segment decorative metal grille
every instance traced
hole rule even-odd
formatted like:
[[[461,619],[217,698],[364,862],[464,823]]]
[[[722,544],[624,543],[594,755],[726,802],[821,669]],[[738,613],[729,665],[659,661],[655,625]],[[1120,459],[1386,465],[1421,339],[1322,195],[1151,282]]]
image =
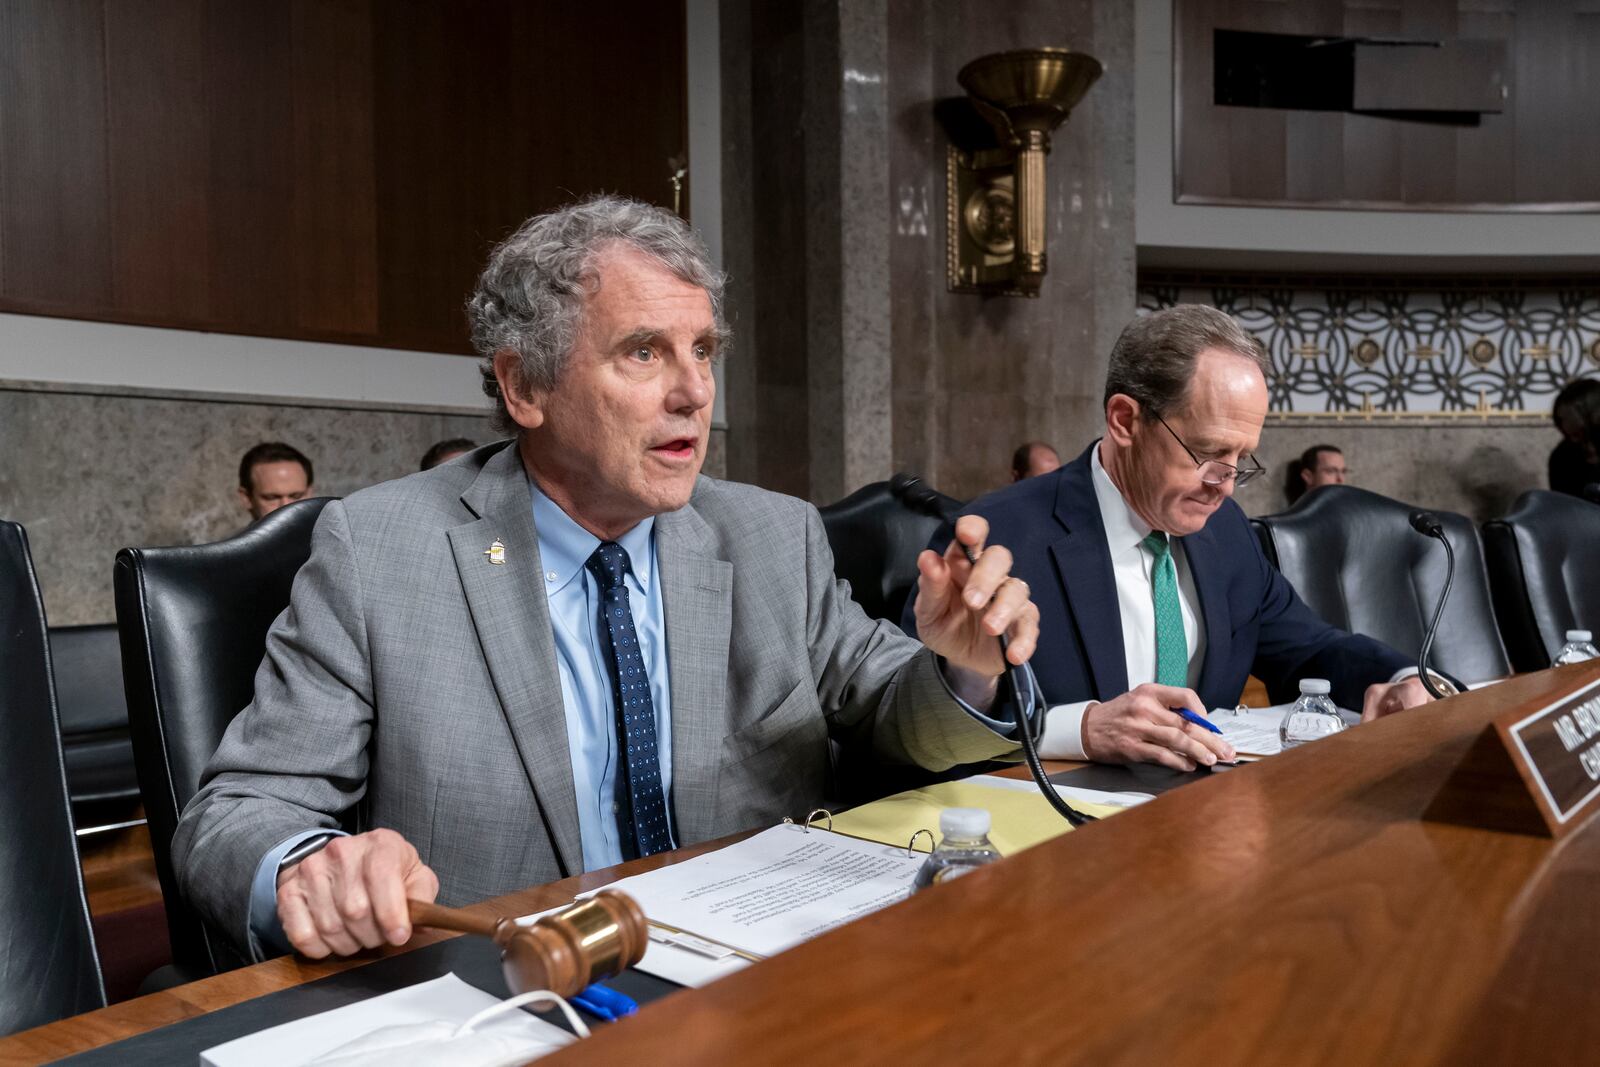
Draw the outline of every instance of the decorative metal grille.
[[[1572,379],[1600,374],[1600,287],[1578,284],[1545,288],[1346,284],[1322,287],[1210,280],[1142,278],[1138,296],[1141,314],[1183,302],[1210,304],[1230,314],[1264,344],[1271,358],[1269,423],[1338,422],[1434,423],[1476,420],[1498,424],[1547,421],[1553,396]]]

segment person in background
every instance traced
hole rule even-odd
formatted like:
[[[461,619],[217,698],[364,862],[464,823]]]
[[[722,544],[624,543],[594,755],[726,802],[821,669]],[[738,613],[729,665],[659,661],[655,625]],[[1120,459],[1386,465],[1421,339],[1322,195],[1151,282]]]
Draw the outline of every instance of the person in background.
[[[1286,471],[1285,490],[1288,503],[1291,507],[1308,491],[1323,485],[1343,484],[1347,481],[1349,472],[1342,451],[1336,446],[1329,444],[1319,444],[1306,449],[1298,459],[1291,461]]]
[[[421,460],[419,470],[426,471],[476,448],[478,443],[466,438],[455,438],[437,442],[428,449]]]
[[[530,220],[494,252],[470,303],[473,339],[498,428],[516,436],[433,469],[358,491],[322,510],[288,608],[271,627],[251,704],[231,721],[172,840],[174,869],[185,896],[251,954],[294,947],[315,958],[408,940],[407,898],[462,904],[750,828],[817,807],[827,794],[836,740],[845,753],[934,770],[1016,755],[1015,722],[997,688],[1004,665],[1026,662],[1037,637],[1037,612],[980,518],[962,519],[949,552],[919,556],[918,645],[886,621],[870,620],[837,580],[821,518],[805,501],[701,476],[716,386],[713,368],[726,338],[721,277],[688,225],[671,211],[615,197],[597,197]]]
[[[1236,756],[1221,736],[1179,716],[1180,707],[1198,713],[1233,705],[1251,674],[1263,680],[1273,703],[1289,700],[1303,677],[1328,679],[1336,702],[1373,718],[1430,701],[1411,657],[1367,636],[1343,632],[1316,616],[1266,558],[1233,494],[1237,486],[1258,479],[1265,469],[1253,458],[1268,411],[1267,357],[1259,342],[1223,311],[1201,305],[1180,305],[1132,320],[1113,347],[1104,395],[1105,435],[1051,478],[1023,480],[969,503],[960,514],[987,519],[992,540],[1011,550],[1013,574],[1028,583],[1040,616],[1040,653],[1032,660],[1048,709],[1038,748],[1044,758],[1159,764],[1184,772]],[[917,634],[915,597],[901,620],[906,633]],[[946,526],[928,547],[941,551],[950,535]]]
[[[1581,497],[1584,486],[1600,481],[1600,379],[1578,379],[1568,384],[1557,396],[1552,408],[1552,420],[1564,439],[1550,454],[1548,465],[1549,486],[1554,491]]]
[[[240,460],[238,498],[253,522],[288,504],[310,496],[314,481],[312,462],[302,453],[288,444],[280,442],[262,442],[249,449]]]
[[[1055,471],[1062,465],[1059,455],[1051,445],[1037,441],[1030,441],[1019,446],[1013,454],[1011,466],[1012,481],[1016,482]]]

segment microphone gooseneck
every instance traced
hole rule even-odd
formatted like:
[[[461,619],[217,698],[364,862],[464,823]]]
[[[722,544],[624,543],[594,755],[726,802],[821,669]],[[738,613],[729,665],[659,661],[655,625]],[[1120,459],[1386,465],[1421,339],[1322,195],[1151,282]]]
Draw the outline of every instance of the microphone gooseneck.
[[[1028,709],[1032,706],[1037,690],[1026,667],[1011,665],[1006,658],[1009,648],[1008,637],[1002,633],[997,638],[1003,665],[1003,688],[1007,690],[1019,741],[1031,776],[1049,804],[1075,828],[1095,821],[1099,818],[1077,810],[1065,802],[1048,779],[1037,751],[1037,741],[1030,728]],[[939,494],[914,477],[898,474],[890,480],[890,493],[912,509],[953,524],[957,516],[945,506]],[[966,544],[960,545],[969,563],[976,565],[978,558]]]
[[[1444,586],[1419,651],[1418,660],[1419,677],[1423,685],[1436,700],[1444,699],[1445,695],[1434,682],[1429,672],[1428,663],[1432,647],[1452,585],[1454,565],[1453,549],[1438,518],[1430,512],[1422,510],[1414,510],[1409,517],[1410,524],[1417,532],[1440,541],[1446,550],[1447,566]]]

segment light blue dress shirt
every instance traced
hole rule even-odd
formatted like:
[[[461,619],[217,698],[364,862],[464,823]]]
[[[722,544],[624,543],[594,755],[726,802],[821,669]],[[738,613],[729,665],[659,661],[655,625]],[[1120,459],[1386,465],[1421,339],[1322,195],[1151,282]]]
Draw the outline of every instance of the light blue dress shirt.
[[[585,565],[601,542],[567,515],[530,480],[529,484],[556,653],[585,870],[594,870],[624,861],[616,819],[618,759],[613,689],[599,626],[599,585]],[[626,586],[654,703],[662,788],[668,801],[669,832],[676,841],[671,804],[672,762],[670,675],[652,516],[617,539],[631,562]],[[315,828],[289,837],[264,856],[253,879],[250,908],[251,948],[257,959],[290,950],[276,911],[276,877],[283,858],[301,841],[330,831]]]
[[[601,544],[529,481],[554,638],[585,869],[592,870],[620,863],[624,859],[615,818],[618,753],[613,690],[599,623],[599,585],[584,564]],[[671,807],[672,753],[670,675],[652,516],[617,539],[630,558],[630,572],[625,581],[653,700],[662,787],[668,802],[669,833],[675,837]]]

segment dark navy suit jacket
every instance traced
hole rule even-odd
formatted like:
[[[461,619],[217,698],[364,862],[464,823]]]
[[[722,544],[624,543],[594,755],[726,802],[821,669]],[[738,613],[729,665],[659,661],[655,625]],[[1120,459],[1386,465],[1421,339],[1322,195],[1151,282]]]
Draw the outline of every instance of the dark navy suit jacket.
[[[1266,558],[1242,510],[1228,498],[1198,533],[1180,538],[1196,588],[1207,640],[1197,690],[1207,709],[1234,706],[1251,672],[1264,681],[1274,703],[1292,700],[1302,677],[1327,678],[1339,706],[1360,711],[1366,686],[1387,680],[1414,661],[1377,640],[1340,631],[1315,616]],[[1012,573],[1026,580],[1040,612],[1040,639],[1032,663],[1045,696],[1051,704],[1113,699],[1129,690],[1117,595],[1109,549],[1091,477],[1089,450],[1055,472],[1019,482],[973,501],[961,513],[982,515],[990,525],[989,542],[1007,547],[1014,555]],[[902,625],[914,635],[914,599],[906,607]],[[951,535],[947,526],[929,546],[942,553]]]

